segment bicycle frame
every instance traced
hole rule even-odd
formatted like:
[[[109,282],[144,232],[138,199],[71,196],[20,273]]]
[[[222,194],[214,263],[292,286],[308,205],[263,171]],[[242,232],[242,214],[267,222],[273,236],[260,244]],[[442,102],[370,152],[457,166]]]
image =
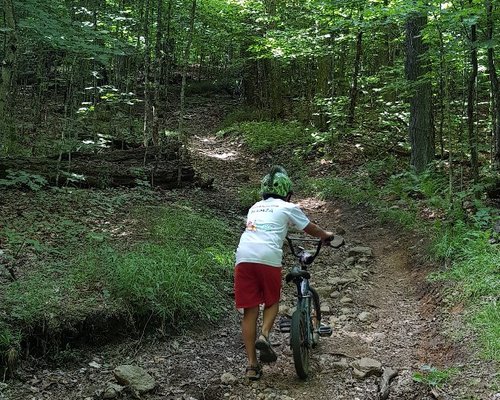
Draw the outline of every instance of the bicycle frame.
[[[322,241],[310,239],[286,237],[292,253],[299,261],[299,265],[295,265],[286,276],[286,282],[289,283],[293,281],[297,289],[297,306],[292,315],[290,327],[290,345],[292,349],[295,367],[298,376],[302,379],[307,379],[309,372],[309,352],[318,342],[319,336],[327,336],[331,335],[331,328],[326,326],[321,326],[321,316],[320,301],[318,293],[310,285],[309,280],[311,276],[308,270],[308,265],[312,264],[319,252],[322,246]],[[314,254],[307,252],[304,248],[294,246],[293,240],[305,242],[312,242],[316,243],[316,250]],[[338,248],[344,244],[344,239],[340,237],[330,246]]]
[[[307,335],[305,344],[310,349],[313,345],[312,335],[313,331],[318,329],[311,326],[310,304],[313,293],[309,281],[310,275],[306,267],[311,264],[319,253],[323,243],[319,240],[287,237],[287,241],[289,242],[291,252],[299,261],[300,266],[294,266],[286,278],[287,283],[293,280],[297,289],[297,309],[302,309],[306,314],[306,329]],[[313,242],[317,244],[316,250],[314,254],[309,253],[304,249],[302,247],[298,253],[295,251],[294,240],[304,242]],[[320,325],[321,317],[319,310],[316,310],[317,313],[316,317],[318,326]]]

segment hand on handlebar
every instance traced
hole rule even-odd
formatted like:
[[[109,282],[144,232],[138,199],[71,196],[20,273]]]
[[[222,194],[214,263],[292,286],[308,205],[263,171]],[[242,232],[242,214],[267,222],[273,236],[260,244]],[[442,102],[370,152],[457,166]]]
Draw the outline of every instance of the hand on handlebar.
[[[334,233],[329,231],[326,231],[327,236],[322,238],[321,240],[323,245],[330,245],[331,242],[334,238]]]
[[[345,241],[343,237],[339,235],[335,235],[331,234],[333,235],[325,239],[322,239],[322,243],[325,245],[335,248],[339,248],[343,246],[345,243]]]

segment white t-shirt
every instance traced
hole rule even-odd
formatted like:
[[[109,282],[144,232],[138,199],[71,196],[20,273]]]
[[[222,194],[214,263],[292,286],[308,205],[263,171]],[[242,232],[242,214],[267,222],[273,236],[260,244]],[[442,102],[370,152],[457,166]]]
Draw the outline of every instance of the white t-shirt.
[[[280,199],[269,198],[254,204],[250,209],[247,216],[246,230],[242,235],[236,253],[236,263],[247,262],[261,263],[272,266],[281,267],[282,263],[282,247],[290,224],[294,225],[297,229],[302,230],[311,222],[298,206]]]

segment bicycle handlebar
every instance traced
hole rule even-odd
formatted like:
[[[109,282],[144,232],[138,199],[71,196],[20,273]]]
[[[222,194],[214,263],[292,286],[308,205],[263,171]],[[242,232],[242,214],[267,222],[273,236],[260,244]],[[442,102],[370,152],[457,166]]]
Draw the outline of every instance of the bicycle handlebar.
[[[313,239],[297,237],[291,237],[287,236],[286,238],[289,244],[290,249],[292,254],[302,262],[308,265],[312,263],[317,256],[323,244],[323,240],[317,239]],[[317,244],[315,254],[310,254],[303,249],[298,253],[295,250],[295,246],[292,241],[313,242]],[[345,244],[344,238],[335,234],[327,243],[328,247],[339,248]]]

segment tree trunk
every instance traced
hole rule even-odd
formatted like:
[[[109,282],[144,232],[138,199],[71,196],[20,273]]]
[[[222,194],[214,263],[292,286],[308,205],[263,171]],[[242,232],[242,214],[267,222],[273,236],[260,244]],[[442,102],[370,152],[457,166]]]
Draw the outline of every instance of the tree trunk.
[[[145,0],[144,29],[144,39],[145,43],[144,54],[144,105],[143,132],[143,142],[145,147],[147,147],[149,143],[149,139],[151,138],[151,119],[152,121],[151,113],[151,94],[149,77],[150,73],[151,53],[151,49],[150,47],[151,43],[149,31],[150,2],[149,0]]]
[[[357,35],[356,46],[356,52],[355,56],[351,87],[350,92],[350,100],[347,121],[348,125],[353,125],[355,118],[355,110],[357,102],[358,90],[358,83],[359,73],[361,65],[362,45],[362,40],[363,32],[360,28]]]
[[[491,88],[492,110],[492,137],[493,141],[492,146],[492,158],[493,168],[498,171],[500,171],[500,85],[494,60],[494,49],[491,45],[487,50],[488,60],[488,66]],[[487,24],[487,40],[493,43],[493,33],[494,29],[493,14],[493,4],[491,0],[486,0]]]
[[[408,17],[406,24],[406,62],[405,69],[407,78],[410,82],[412,91],[412,95],[409,102],[410,106],[409,137],[411,148],[411,165],[418,173],[424,171],[428,165],[434,158],[434,140],[432,124],[431,97],[431,85],[425,75],[427,69],[422,62],[422,58],[426,51],[426,47],[422,40],[422,31],[427,22],[427,16],[421,13],[413,12]]]
[[[470,159],[472,174],[474,180],[476,183],[479,177],[477,132],[475,128],[475,105],[476,89],[478,70],[477,47],[477,28],[476,24],[471,25],[470,38],[470,60],[471,66],[468,83],[467,94],[467,121]]]
[[[4,52],[4,58],[1,63],[0,102],[0,133],[0,153],[4,150],[8,150],[3,146],[6,146],[7,135],[11,130],[9,110],[9,104],[11,100],[11,95],[13,87],[16,55],[17,51],[17,36],[13,0],[3,0],[4,9],[5,23],[7,31]]]
[[[159,122],[158,113],[160,101],[160,93],[161,83],[160,85],[161,67],[163,62],[162,47],[163,21],[163,0],[158,0],[157,5],[156,37],[155,48],[154,75],[154,84],[152,106],[152,141],[154,145],[159,145]]]
[[[184,53],[182,80],[181,88],[180,101],[180,107],[178,127],[181,143],[180,154],[181,166],[185,157],[187,157],[187,151],[184,145],[186,141],[183,131],[184,128],[183,125],[185,102],[185,92],[187,72],[189,64],[189,61],[191,45],[194,33],[194,26],[196,11],[196,0],[192,0],[190,16],[189,31],[185,48]],[[183,170],[179,169],[178,174],[178,183],[180,186],[182,175],[182,171]]]
[[[137,185],[139,181],[147,181],[152,185],[170,188],[178,187],[181,182],[192,182],[195,176],[195,172],[188,157],[179,160],[179,151],[180,143],[174,140],[161,146],[150,146],[145,158],[143,148],[137,148],[129,150],[118,150],[96,154],[88,154],[74,153],[70,155],[65,154],[51,158],[0,158],[0,179],[4,179],[7,175],[7,170],[24,171],[30,174],[43,176],[52,185],[72,185],[82,187],[110,187],[125,186],[132,187]]]

